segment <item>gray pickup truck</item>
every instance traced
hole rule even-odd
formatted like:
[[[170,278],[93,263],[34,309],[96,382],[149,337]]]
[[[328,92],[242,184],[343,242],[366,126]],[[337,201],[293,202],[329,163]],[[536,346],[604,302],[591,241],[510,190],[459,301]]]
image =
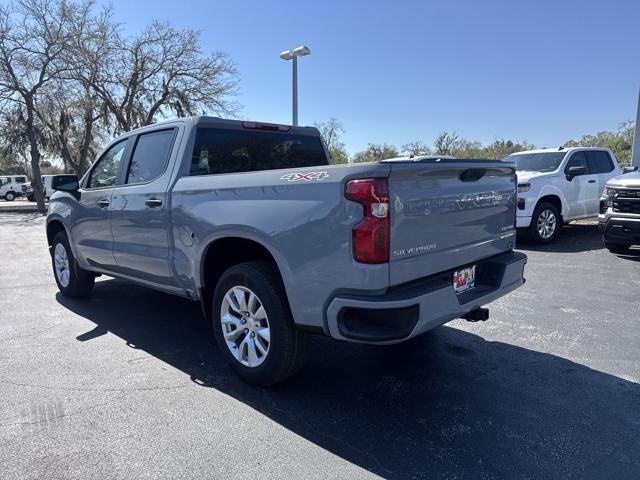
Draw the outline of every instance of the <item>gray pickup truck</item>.
[[[90,294],[96,275],[105,274],[200,302],[206,318],[211,320],[219,349],[244,380],[264,385],[280,382],[302,366],[309,333],[320,333],[345,341],[385,344],[403,342],[458,317],[483,321],[489,314],[483,306],[522,285],[526,256],[515,251],[516,176],[512,162],[413,157],[351,165],[332,165],[317,129],[196,117],[164,122],[129,132],[111,143],[80,181],[75,175],[55,177],[46,228],[56,283],[64,296],[81,297]]]

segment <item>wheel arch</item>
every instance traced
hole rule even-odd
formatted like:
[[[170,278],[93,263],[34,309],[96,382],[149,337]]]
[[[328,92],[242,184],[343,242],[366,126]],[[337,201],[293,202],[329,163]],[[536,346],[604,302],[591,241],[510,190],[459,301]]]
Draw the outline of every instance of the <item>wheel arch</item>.
[[[536,203],[534,210],[534,213],[536,208],[543,203],[550,203],[556,207],[560,216],[562,222],[564,218],[564,213],[563,202],[561,198],[556,194],[548,194],[541,197]]]
[[[232,236],[214,239],[205,247],[201,258],[199,275],[200,275],[199,295],[203,313],[207,319],[211,318],[211,302],[215,288],[222,274],[229,268],[242,262],[261,260],[270,262],[274,265],[286,294],[282,271],[276,260],[276,256],[263,244],[255,240],[237,236]]]
[[[71,245],[71,240],[68,232],[65,225],[60,219],[55,218],[48,221],[46,226],[46,230],[47,242],[48,246],[51,247],[53,242],[54,237],[60,232],[64,232],[69,240]]]

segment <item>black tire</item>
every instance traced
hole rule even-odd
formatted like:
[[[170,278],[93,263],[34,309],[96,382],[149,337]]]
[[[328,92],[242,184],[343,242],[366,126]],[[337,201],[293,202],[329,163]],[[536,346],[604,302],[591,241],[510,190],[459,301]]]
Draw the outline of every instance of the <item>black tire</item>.
[[[60,291],[65,297],[76,298],[84,298],[89,296],[94,285],[95,279],[94,274],[83,269],[77,265],[67,237],[64,232],[59,232],[54,237],[51,248],[52,267],[55,280]],[[68,261],[68,283],[65,285],[58,276],[56,269],[56,261],[55,254],[58,244],[64,248]]]
[[[611,253],[618,254],[625,254],[629,252],[630,246],[630,245],[623,244],[611,243],[605,241],[605,246]]]
[[[308,335],[296,328],[289,308],[281,278],[276,268],[272,263],[264,261],[252,261],[233,266],[223,273],[216,287],[212,302],[212,319],[215,338],[221,353],[241,378],[250,383],[265,386],[272,385],[282,381],[294,374],[302,367],[306,358]],[[224,336],[221,318],[221,311],[225,296],[233,287],[242,287],[248,289],[257,296],[266,313],[270,334],[267,353],[259,365],[250,367],[241,363],[231,351]],[[235,341],[241,342],[248,333],[240,333]]]
[[[556,237],[562,225],[562,220],[557,208],[551,203],[544,202],[537,205],[534,211],[529,229],[529,235],[536,243],[546,244],[552,242]],[[539,223],[540,222],[550,221],[553,217],[553,226],[551,231],[543,235]]]
[[[35,202],[35,196],[33,195],[27,195],[27,200],[30,202]]]
[[[10,191],[6,193],[4,197],[5,201],[9,201],[10,202],[15,200],[16,196],[14,192]]]

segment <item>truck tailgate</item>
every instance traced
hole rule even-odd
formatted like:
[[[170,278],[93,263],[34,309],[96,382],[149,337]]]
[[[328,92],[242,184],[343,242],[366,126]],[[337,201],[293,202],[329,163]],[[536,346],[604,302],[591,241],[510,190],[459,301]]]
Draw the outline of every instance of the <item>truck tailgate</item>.
[[[513,248],[515,240],[516,178],[514,164],[498,161],[468,160],[450,160],[440,159],[420,162],[390,162],[389,188],[391,209],[390,222],[390,284],[395,285],[470,264]]]

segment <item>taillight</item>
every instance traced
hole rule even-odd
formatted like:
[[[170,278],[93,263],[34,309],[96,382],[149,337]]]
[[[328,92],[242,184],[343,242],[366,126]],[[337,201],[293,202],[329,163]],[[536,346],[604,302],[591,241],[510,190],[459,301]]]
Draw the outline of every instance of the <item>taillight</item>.
[[[389,261],[390,243],[389,200],[387,178],[375,178],[371,179],[361,179],[348,181],[345,188],[345,198],[360,203],[363,207],[364,219],[354,227],[352,235],[354,260],[361,263],[372,264],[385,263]]]
[[[291,127],[287,125],[283,125],[267,123],[261,123],[249,121],[243,121],[242,124],[243,128],[247,129],[251,129],[268,131],[285,132],[290,131]]]

